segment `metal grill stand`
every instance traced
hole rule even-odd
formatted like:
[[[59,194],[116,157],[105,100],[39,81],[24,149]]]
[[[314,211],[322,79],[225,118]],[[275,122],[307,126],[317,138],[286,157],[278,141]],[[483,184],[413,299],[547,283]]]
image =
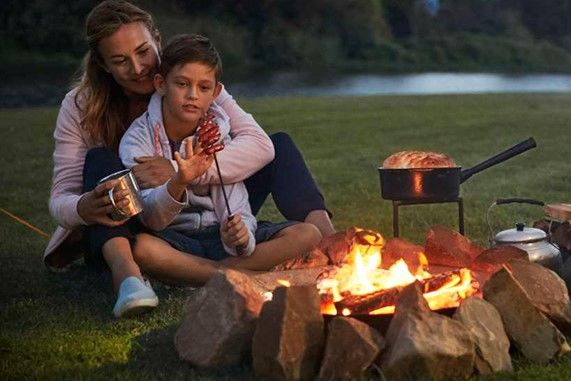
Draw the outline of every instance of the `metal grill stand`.
[[[424,200],[392,200],[393,208],[393,237],[399,237],[399,210],[400,206],[422,204],[445,203],[455,202],[458,206],[458,225],[460,234],[464,235],[464,216],[463,199],[460,197],[450,200],[451,199],[441,200],[432,200],[428,201]]]

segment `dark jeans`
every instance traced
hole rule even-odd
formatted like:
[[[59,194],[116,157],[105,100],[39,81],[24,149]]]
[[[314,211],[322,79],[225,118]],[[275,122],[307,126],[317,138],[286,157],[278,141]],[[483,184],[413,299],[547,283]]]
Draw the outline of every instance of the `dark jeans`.
[[[133,242],[136,234],[142,230],[142,225],[136,218],[132,218],[124,224],[116,227],[110,227],[103,225],[96,224],[87,226],[85,232],[87,248],[85,257],[85,261],[87,265],[98,270],[104,270],[107,266],[101,251],[103,244],[112,238],[119,237],[124,237]],[[107,176],[124,168],[118,156],[110,150],[106,148],[94,148],[87,153],[83,171],[83,191],[87,192],[92,190],[96,187],[99,180]]]
[[[278,209],[286,219],[296,221],[303,221],[309,212],[316,210],[326,210],[324,199],[317,186],[308,168],[302,155],[289,135],[283,132],[279,132],[270,136],[275,148],[275,159],[245,181],[253,214],[256,215],[270,192]],[[86,234],[88,245],[88,252],[86,256],[86,264],[100,268],[106,266],[101,253],[102,244],[115,237],[125,237],[132,240],[137,232],[144,231],[138,219],[134,218],[123,225],[116,227],[109,227],[101,225],[94,225],[87,227]],[[86,157],[83,174],[84,184],[84,192],[93,190],[101,178],[124,168],[117,155],[107,148],[94,148],[89,151]]]
[[[289,135],[283,132],[279,132],[270,136],[275,150],[275,158],[267,165],[249,178],[244,181],[249,194],[249,200],[253,214],[257,214],[270,193],[280,213],[288,220],[303,221],[309,212],[316,210],[326,210],[324,199],[317,186],[309,170],[301,153]]]

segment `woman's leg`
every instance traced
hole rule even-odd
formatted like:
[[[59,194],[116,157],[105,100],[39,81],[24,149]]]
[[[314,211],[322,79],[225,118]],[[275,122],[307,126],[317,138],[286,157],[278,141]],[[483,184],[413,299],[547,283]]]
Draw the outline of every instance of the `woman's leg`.
[[[139,267],[134,263],[130,245],[133,236],[128,222],[116,227],[110,227],[103,225],[89,225],[85,230],[88,246],[86,261],[88,265],[101,271],[108,267],[112,271],[114,287],[116,291],[122,280],[129,276],[136,276],[141,278],[141,272],[133,270]],[[124,168],[118,156],[106,148],[94,148],[87,153],[83,173],[83,192],[92,191],[97,185],[100,179]]]
[[[158,298],[150,286],[144,283],[139,266],[135,263],[131,247],[133,236],[132,229],[136,230],[138,224],[133,220],[117,227],[110,227],[102,225],[90,225],[85,229],[88,245],[88,252],[86,256],[86,262],[90,266],[102,271],[107,266],[111,271],[113,282],[113,287],[118,296],[113,312],[118,317],[136,314],[158,305]],[[110,174],[123,169],[122,164],[117,156],[109,150],[104,148],[96,148],[89,151],[86,157],[83,174],[84,184],[84,192],[93,190],[100,179]]]
[[[278,209],[286,219],[311,223],[317,227],[323,236],[327,236],[336,233],[326,208],[324,199],[317,186],[309,170],[301,153],[289,135],[282,132],[270,135],[275,149],[275,157],[273,161],[245,181],[249,194],[249,199],[253,213],[257,214],[270,192]]]
[[[188,254],[173,248],[170,244],[158,237],[144,233],[137,235],[133,250],[135,260],[144,272],[153,278],[169,284],[199,286],[204,285],[220,267],[217,262]]]
[[[257,245],[251,256],[247,257],[230,257],[220,261],[224,266],[240,269],[256,271],[266,271],[279,264],[290,259],[300,256],[310,251],[318,244],[322,237],[321,233],[313,224],[305,223],[300,223],[285,228],[277,233],[268,241],[263,242]]]

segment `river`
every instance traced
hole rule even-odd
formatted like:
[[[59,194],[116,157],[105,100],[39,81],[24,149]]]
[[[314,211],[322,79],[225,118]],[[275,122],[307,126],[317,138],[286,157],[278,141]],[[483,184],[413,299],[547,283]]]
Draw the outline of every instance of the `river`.
[[[415,95],[448,94],[504,93],[527,92],[571,92],[571,75],[561,74],[535,74],[515,75],[484,73],[428,73],[389,75],[371,75],[365,74],[336,76],[332,78],[327,78],[312,76],[308,74],[284,73],[245,82],[230,83],[228,87],[230,92],[237,97],[284,96],[341,96],[378,95]]]
[[[249,76],[247,81],[230,79],[225,81],[227,88],[231,94],[238,98],[245,97],[312,96],[399,95],[462,94],[534,92],[571,92],[571,74],[523,74],[519,75],[487,73],[415,73],[392,75],[362,74],[337,74],[279,73],[262,75],[257,73]],[[61,81],[36,81],[19,85],[12,83],[0,84],[0,108],[36,106],[41,105],[59,105],[68,85]]]

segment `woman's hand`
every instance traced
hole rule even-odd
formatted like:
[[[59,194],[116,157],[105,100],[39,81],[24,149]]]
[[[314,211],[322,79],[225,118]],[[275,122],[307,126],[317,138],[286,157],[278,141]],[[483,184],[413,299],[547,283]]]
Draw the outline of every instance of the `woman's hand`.
[[[246,246],[247,247],[249,239],[248,229],[242,220],[239,214],[230,216],[222,225],[220,229],[221,239],[224,244],[229,247],[235,247],[239,256]]]
[[[163,184],[175,174],[175,171],[171,163],[168,159],[158,156],[143,156],[135,158],[135,159],[139,164],[133,167],[132,171],[141,189],[153,188]]]
[[[116,209],[112,204],[108,194],[109,191],[117,184],[118,180],[110,180],[98,185],[91,191],[84,194],[80,199],[77,205],[77,211],[79,215],[88,225],[99,224],[112,227],[124,224],[128,220],[116,221],[110,218],[109,214]],[[123,208],[129,205],[129,201],[126,197],[129,191],[124,189],[114,192],[114,199],[118,208]]]

